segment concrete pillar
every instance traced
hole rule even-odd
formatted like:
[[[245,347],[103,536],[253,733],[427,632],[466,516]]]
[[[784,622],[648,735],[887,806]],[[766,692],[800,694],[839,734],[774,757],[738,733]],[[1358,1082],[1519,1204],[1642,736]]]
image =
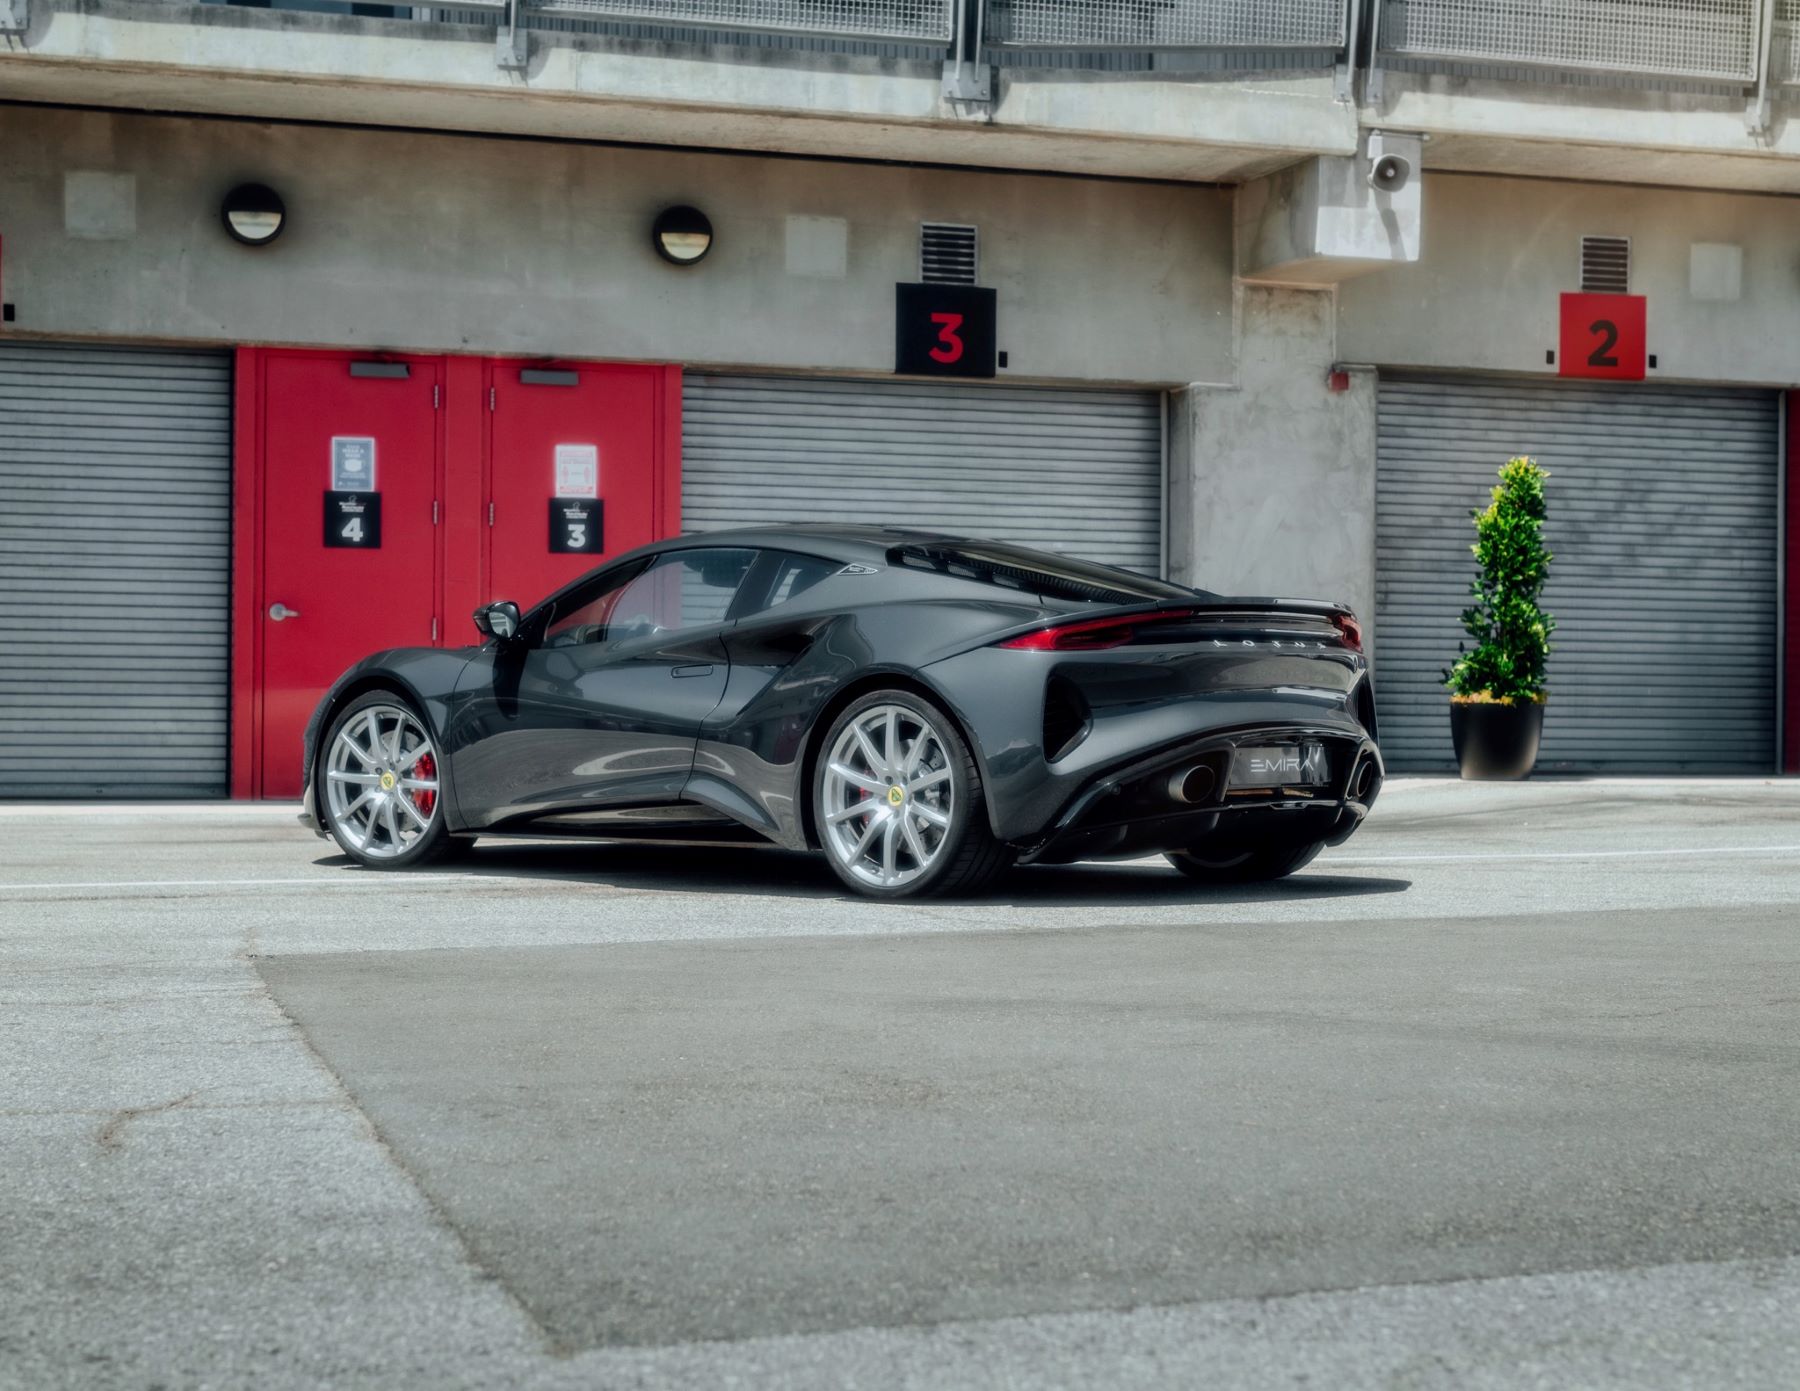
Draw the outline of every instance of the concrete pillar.
[[[1372,628],[1375,593],[1375,374],[1352,370],[1347,391],[1332,391],[1328,380],[1335,355],[1335,305],[1332,291],[1242,286],[1237,290],[1238,380],[1230,385],[1194,385],[1174,394],[1171,402],[1169,560],[1172,579],[1228,593],[1346,600]]]

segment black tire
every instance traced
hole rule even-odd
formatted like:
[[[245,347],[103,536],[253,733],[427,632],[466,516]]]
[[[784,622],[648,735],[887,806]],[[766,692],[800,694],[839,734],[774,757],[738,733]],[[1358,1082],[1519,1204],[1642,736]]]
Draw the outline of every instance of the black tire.
[[[882,901],[978,894],[990,888],[1013,864],[1017,851],[992,835],[980,768],[952,718],[934,702],[903,689],[883,689],[864,695],[841,712],[828,728],[818,749],[811,789],[814,822],[823,855],[842,882],[861,895]],[[929,726],[941,750],[951,792],[948,824],[926,868],[902,884],[882,885],[858,876],[828,841],[826,784],[832,751],[853,722],[881,706],[898,707]]]
[[[1167,852],[1166,857],[1174,867],[1196,881],[1218,884],[1236,884],[1273,881],[1292,874],[1312,861],[1324,848],[1323,841],[1297,847],[1281,847],[1249,850],[1237,853],[1175,851]]]
[[[394,717],[402,711],[425,742],[438,787],[442,781],[442,755],[424,718],[405,696],[388,689],[376,689],[360,695],[346,705],[332,721],[318,751],[313,772],[315,806],[322,824],[343,853],[366,868],[386,870],[410,869],[440,861],[465,851],[472,842],[450,835],[440,792],[433,790],[426,810],[427,827],[415,833],[416,821],[404,813],[404,803],[395,799],[392,825],[402,827],[401,837],[412,836],[397,850],[388,849],[386,814],[367,813],[372,831],[367,842],[358,833],[360,812],[351,814],[350,825],[340,825],[331,800],[332,752],[347,729],[355,731],[363,748],[371,746],[367,733],[372,711],[375,715],[377,731],[399,728],[406,758],[419,752],[406,729]],[[405,798],[416,812],[422,804],[418,793],[401,787],[401,773],[390,786],[375,785],[366,789],[379,800]]]

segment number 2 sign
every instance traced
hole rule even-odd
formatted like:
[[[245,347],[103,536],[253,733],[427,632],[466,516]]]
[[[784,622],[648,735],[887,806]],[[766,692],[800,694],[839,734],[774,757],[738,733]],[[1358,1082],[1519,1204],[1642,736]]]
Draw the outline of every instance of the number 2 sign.
[[[1646,298],[1634,295],[1567,293],[1561,295],[1558,370],[1559,376],[1637,381],[1645,378],[1647,329]]]
[[[900,284],[896,285],[896,373],[911,375],[992,378],[996,373],[996,292],[991,288],[957,284]]]

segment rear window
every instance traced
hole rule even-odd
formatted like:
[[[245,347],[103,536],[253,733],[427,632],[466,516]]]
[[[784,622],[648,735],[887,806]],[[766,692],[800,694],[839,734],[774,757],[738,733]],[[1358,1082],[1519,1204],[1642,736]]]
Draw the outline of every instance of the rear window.
[[[1115,567],[1096,564],[1002,543],[966,542],[911,543],[893,548],[888,554],[889,564],[933,571],[960,578],[1067,601],[1124,604],[1193,599],[1197,591]]]

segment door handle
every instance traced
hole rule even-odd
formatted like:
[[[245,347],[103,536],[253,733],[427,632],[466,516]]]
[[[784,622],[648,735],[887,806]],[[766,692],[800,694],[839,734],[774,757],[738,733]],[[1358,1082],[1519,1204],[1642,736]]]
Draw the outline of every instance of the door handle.
[[[280,602],[276,602],[269,607],[268,616],[272,621],[279,622],[292,618],[300,618],[300,613],[296,610],[290,609]]]
[[[714,665],[696,665],[680,666],[672,669],[672,676],[676,678],[685,678],[709,676],[714,672]]]

